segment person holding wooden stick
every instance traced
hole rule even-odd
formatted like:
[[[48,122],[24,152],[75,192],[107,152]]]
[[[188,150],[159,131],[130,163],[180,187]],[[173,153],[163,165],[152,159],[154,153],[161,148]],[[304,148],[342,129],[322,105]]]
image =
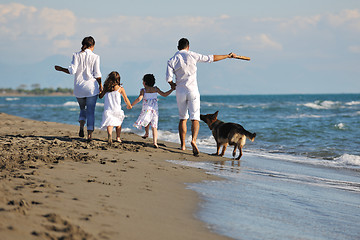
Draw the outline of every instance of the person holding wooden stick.
[[[238,58],[242,57],[232,53],[225,55],[204,55],[190,51],[189,50],[189,42],[187,38],[183,38],[178,41],[178,51],[167,63],[166,81],[171,85],[172,89],[176,89],[176,96],[180,119],[178,128],[181,145],[181,150],[185,150],[185,141],[187,130],[187,121],[190,113],[190,119],[192,123],[191,129],[192,133],[192,138],[191,143],[194,156],[198,156],[199,152],[196,142],[199,130],[200,112],[200,95],[197,82],[197,69],[196,64],[199,62],[214,62],[230,58]],[[173,78],[174,74],[176,79],[176,83],[173,82]]]

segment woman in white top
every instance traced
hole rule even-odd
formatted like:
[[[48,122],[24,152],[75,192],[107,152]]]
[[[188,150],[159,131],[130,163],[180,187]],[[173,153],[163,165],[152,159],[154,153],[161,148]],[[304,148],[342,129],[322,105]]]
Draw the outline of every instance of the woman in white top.
[[[154,86],[155,82],[155,78],[153,74],[146,74],[143,78],[143,84],[144,88],[141,89],[139,96],[132,104],[132,107],[138,103],[143,100],[142,110],[137,120],[134,124],[134,127],[141,129],[142,126],[145,127],[145,134],[143,137],[145,140],[149,134],[149,127],[151,124],[153,135],[153,143],[155,148],[158,148],[157,141],[158,116],[158,108],[157,93],[165,97],[169,95],[174,90],[172,89],[166,92],[161,91],[158,87]]]
[[[74,80],[74,94],[77,99],[80,108],[79,121],[80,125],[79,136],[84,138],[84,127],[87,122],[88,141],[92,140],[92,134],[94,130],[95,114],[95,108],[99,92],[102,91],[100,64],[100,57],[93,53],[95,42],[93,37],[90,36],[83,39],[82,44],[81,51],[74,53],[71,64],[67,69],[60,66],[55,66],[55,69],[69,74],[75,75]]]

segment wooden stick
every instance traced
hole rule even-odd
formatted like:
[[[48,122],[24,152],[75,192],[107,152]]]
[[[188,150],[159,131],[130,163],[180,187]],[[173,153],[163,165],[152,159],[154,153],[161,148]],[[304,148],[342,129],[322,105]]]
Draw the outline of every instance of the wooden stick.
[[[236,56],[238,55],[234,56],[234,58],[243,60],[250,61],[250,58],[245,56]]]

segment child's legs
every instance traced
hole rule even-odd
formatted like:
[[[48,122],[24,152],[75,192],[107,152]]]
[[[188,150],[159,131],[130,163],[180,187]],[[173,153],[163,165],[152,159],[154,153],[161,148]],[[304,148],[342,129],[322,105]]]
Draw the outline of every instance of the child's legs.
[[[107,129],[108,137],[111,137],[112,136],[113,126],[107,126]]]
[[[152,127],[153,139],[153,143],[156,147],[157,145],[157,128]]]
[[[147,136],[148,138],[149,134],[150,122],[145,128],[145,136]]]
[[[120,125],[121,126],[116,126],[116,130],[117,140],[120,141],[120,138],[122,126]]]
[[[108,139],[108,143],[111,144],[112,142],[112,136],[113,126],[107,126]]]
[[[158,117],[157,113],[156,113],[153,118],[151,122],[152,131],[153,135],[153,142],[155,147],[158,147],[157,142],[158,133],[157,132],[158,121]]]

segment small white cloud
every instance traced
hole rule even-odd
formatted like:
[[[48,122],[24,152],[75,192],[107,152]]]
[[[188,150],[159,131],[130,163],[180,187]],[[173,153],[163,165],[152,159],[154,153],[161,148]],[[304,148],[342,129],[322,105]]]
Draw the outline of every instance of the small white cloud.
[[[337,13],[329,14],[321,14],[310,16],[295,16],[291,18],[264,18],[254,19],[253,22],[257,23],[268,24],[271,26],[278,26],[282,31],[286,32],[290,32],[296,34],[300,33],[304,30],[313,29],[318,29],[321,24],[325,24],[321,27],[325,26],[329,27],[333,29],[339,27],[350,30],[355,31],[360,31],[360,13],[359,9],[346,9]]]
[[[57,40],[53,41],[54,48],[61,49],[67,48],[71,47],[73,43],[68,39],[63,39],[65,40]]]
[[[349,52],[354,53],[360,53],[360,45],[355,45],[353,46],[349,46],[348,48]]]
[[[69,10],[58,10],[47,8],[43,8],[39,13],[36,18],[37,23],[39,28],[39,33],[46,35],[48,39],[52,39],[60,35],[71,36],[75,33],[76,29],[75,25],[76,23],[76,18],[74,14]]]
[[[242,41],[246,48],[254,50],[281,50],[283,49],[282,44],[279,43],[274,40],[271,39],[267,34],[263,33],[264,34],[261,34],[253,36],[246,36],[242,38]]]
[[[360,13],[358,9],[354,9],[352,10],[344,10],[342,11],[338,14],[329,14],[327,17],[327,19],[330,24],[331,25],[335,27],[344,26],[342,25],[348,24],[355,25],[355,26],[359,31],[360,27]]]
[[[309,16],[311,17],[303,16],[296,16],[291,19],[287,20],[284,21],[280,23],[280,27],[289,30],[293,30],[291,31],[295,32],[301,29],[306,29],[315,27],[321,19],[321,17],[320,15],[317,15],[313,16]]]
[[[29,40],[33,37],[39,38],[39,35],[46,36],[47,39],[52,39],[58,36],[70,36],[74,34],[76,30],[75,28],[76,18],[72,11],[66,10],[59,10],[44,8],[40,10],[34,7],[15,3],[6,4],[0,5],[0,21],[2,24],[0,31],[1,35],[10,37],[12,40],[16,40],[21,37]]]
[[[282,50],[282,45],[279,43],[271,39],[270,38],[267,34],[262,34],[258,37],[259,39],[259,46],[262,48],[269,48],[278,50]]]
[[[254,19],[253,22],[258,23],[264,24],[268,24],[270,26],[276,26],[286,32],[290,31],[294,33],[298,33],[301,30],[311,28],[317,25],[321,19],[321,15],[317,15],[313,16],[297,16],[290,18],[270,18]]]
[[[231,17],[228,15],[224,14],[220,16],[220,19],[228,19]]]
[[[13,20],[11,19],[16,19],[22,16],[28,17],[37,11],[38,10],[34,7],[31,7],[16,3],[12,3],[8,4],[0,4],[0,22],[3,23],[8,23],[6,22]]]

